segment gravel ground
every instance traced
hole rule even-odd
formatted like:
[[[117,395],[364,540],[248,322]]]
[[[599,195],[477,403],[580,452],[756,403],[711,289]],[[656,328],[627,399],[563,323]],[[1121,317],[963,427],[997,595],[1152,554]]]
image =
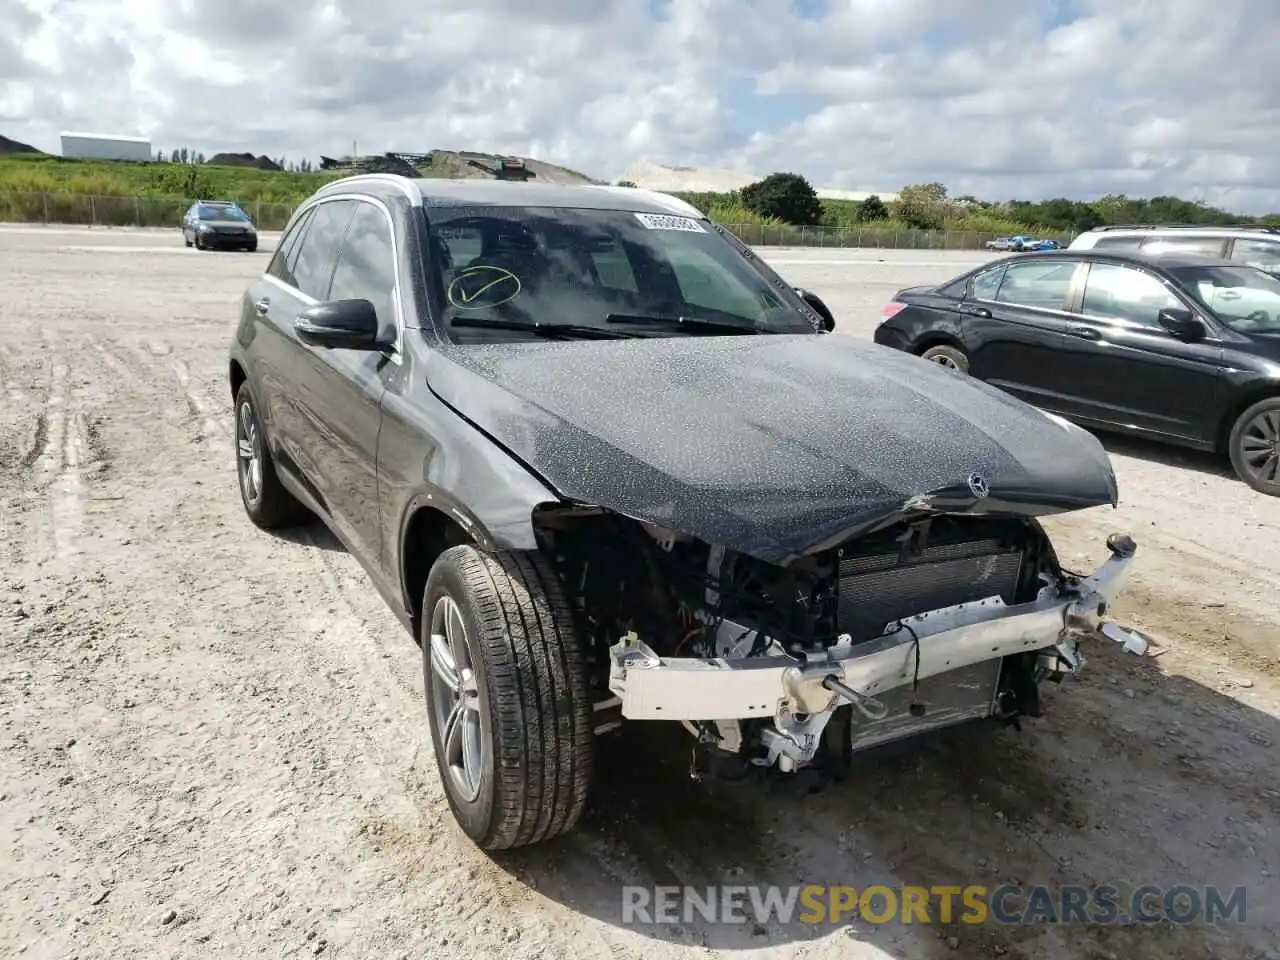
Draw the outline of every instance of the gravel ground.
[[[418,652],[349,556],[319,527],[285,539],[255,531],[242,514],[234,478],[224,357],[242,289],[267,256],[185,251],[176,232],[0,227],[0,932],[0,955],[49,957],[226,956],[689,958],[727,954],[765,958],[1099,957],[1148,958],[1265,957],[1280,941],[1280,603],[1280,503],[1251,492],[1214,459],[1111,439],[1123,504],[1048,522],[1066,562],[1098,563],[1107,531],[1129,529],[1141,544],[1135,575],[1115,614],[1167,648],[1158,659],[1140,659],[1101,643],[1083,676],[1049,692],[1047,715],[1015,729],[954,731],[912,753],[863,759],[851,781],[798,803],[780,796],[706,788],[688,781],[682,732],[629,734],[607,759],[591,816],[563,843],[490,859],[471,848],[451,823],[429,751]],[[623,925],[622,883],[1082,884],[1106,882],[1248,886],[1248,922],[1221,927],[969,926]],[[828,298],[847,334],[867,337],[896,287],[947,278],[982,258],[974,253],[764,250],[788,277]]]

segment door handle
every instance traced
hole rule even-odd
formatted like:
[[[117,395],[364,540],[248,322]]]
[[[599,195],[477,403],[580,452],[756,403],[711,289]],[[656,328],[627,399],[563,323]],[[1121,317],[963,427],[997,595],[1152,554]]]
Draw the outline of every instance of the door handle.
[[[269,311],[270,302],[269,298],[264,297],[255,302],[254,306],[256,311],[260,315],[265,316]]]
[[[983,318],[991,318],[992,314],[988,309],[984,307],[966,304],[961,304],[959,308],[961,312]]]
[[[1070,335],[1078,338],[1095,341],[1101,340],[1101,333],[1095,328],[1088,326],[1069,326],[1066,331]]]

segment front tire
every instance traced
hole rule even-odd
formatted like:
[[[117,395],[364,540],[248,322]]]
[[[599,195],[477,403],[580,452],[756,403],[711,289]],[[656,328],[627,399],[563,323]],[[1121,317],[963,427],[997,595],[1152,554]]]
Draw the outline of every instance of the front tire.
[[[924,359],[938,364],[959,373],[968,375],[969,369],[969,358],[964,351],[951,345],[939,344],[925,350],[919,355]]]
[[[1228,447],[1232,466],[1237,475],[1255,490],[1271,496],[1280,496],[1280,397],[1271,397],[1253,404],[1238,417],[1230,434]]]
[[[592,713],[583,652],[568,605],[552,565],[539,554],[507,552],[488,554],[469,544],[444,550],[431,569],[424,595],[421,634],[428,720],[440,776],[454,817],[468,837],[485,851],[533,845],[566,833],[577,823],[585,806],[594,764]]]
[[[247,382],[240,386],[235,399],[235,435],[237,475],[243,506],[251,521],[260,528],[270,530],[299,525],[312,519],[311,512],[282,485],[276,472]]]

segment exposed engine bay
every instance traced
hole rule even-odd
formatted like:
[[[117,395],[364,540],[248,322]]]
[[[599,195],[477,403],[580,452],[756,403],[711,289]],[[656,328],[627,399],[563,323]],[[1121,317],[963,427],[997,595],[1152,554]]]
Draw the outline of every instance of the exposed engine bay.
[[[853,752],[974,719],[990,717],[1008,721],[1040,714],[1039,685],[1081,668],[1080,640],[1094,634],[1137,546],[1126,536],[1108,540],[1111,559],[1089,578],[1063,570],[1043,529],[1035,519],[941,514],[901,521],[778,566],[641,521],[593,508],[559,508],[540,512],[535,519],[544,548],[556,561],[590,654],[599,733],[625,720],[654,719],[681,722],[695,737],[694,772],[740,777],[761,768],[788,772],[845,761]]]

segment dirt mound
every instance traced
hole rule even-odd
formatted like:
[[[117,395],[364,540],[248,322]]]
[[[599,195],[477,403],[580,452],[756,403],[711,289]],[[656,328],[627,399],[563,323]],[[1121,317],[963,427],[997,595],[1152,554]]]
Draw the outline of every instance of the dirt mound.
[[[421,175],[412,164],[397,154],[388,153],[383,155],[374,155],[355,157],[345,157],[337,159],[321,155],[320,170],[328,172],[335,172],[346,175],[373,173],[392,174],[416,179]]]
[[[42,154],[43,152],[32,146],[0,135],[0,155],[25,154]]]
[[[282,167],[265,155],[256,156],[248,152],[243,153],[219,153],[208,159],[206,165],[249,167],[266,171],[280,171]]]
[[[428,161],[419,165],[422,175],[429,177],[523,180],[552,184],[576,185],[601,182],[576,171],[527,157],[469,151],[434,150]]]

